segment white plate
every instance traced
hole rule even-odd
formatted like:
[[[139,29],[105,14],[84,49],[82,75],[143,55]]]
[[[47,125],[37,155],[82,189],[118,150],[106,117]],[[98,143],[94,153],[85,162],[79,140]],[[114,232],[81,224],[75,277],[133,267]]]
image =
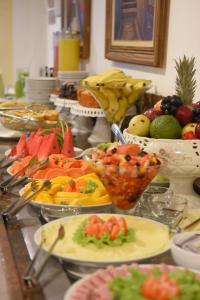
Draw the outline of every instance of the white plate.
[[[56,237],[58,229],[61,223],[65,226],[66,234],[64,239],[57,244],[52,253],[53,255],[70,263],[86,266],[104,267],[110,264],[116,265],[149,259],[158,255],[162,254],[168,250],[170,245],[168,227],[158,222],[143,218],[133,216],[114,214],[101,214],[100,217],[107,218],[113,215],[119,217],[123,216],[130,225],[131,222],[136,232],[136,239],[137,243],[135,241],[121,245],[123,246],[112,247],[106,246],[105,248],[99,249],[92,245],[88,247],[83,247],[73,242],[73,234],[82,222],[92,214],[83,214],[81,215],[68,217],[53,221],[44,225],[38,229],[33,238],[38,246],[40,243],[40,237],[46,233],[45,237],[47,245],[43,244],[43,250],[47,250]],[[145,254],[141,254],[142,249],[144,249]],[[149,249],[151,245],[155,248]],[[56,247],[60,244],[61,248]],[[101,251],[101,257],[98,256]],[[153,230],[154,234],[151,234]]]
[[[80,287],[80,295],[81,293],[84,297],[84,289],[87,293],[89,288],[90,290],[92,285],[94,288],[97,287],[98,283],[97,281],[90,281],[94,279],[96,274],[95,272],[94,274],[85,277],[79,280],[72,285],[66,292],[63,300],[82,299],[75,296]],[[186,270],[183,268],[174,266],[166,265],[158,265],[146,264],[142,264],[144,265],[133,266],[135,265],[131,266],[134,268],[135,267],[140,270],[145,272],[150,270],[151,268],[158,267],[162,270],[166,272],[166,267],[168,272],[178,269],[182,270]],[[112,280],[111,275],[109,272],[109,276],[106,278],[109,278],[108,281]],[[118,270],[118,268],[121,269],[126,267],[124,266],[119,266],[121,267],[117,267]],[[200,273],[195,271],[196,270],[190,270],[192,271],[200,275]],[[87,282],[90,282],[90,284],[87,284]],[[102,280],[100,282],[104,283],[102,281]],[[112,277],[115,278],[116,276]]]

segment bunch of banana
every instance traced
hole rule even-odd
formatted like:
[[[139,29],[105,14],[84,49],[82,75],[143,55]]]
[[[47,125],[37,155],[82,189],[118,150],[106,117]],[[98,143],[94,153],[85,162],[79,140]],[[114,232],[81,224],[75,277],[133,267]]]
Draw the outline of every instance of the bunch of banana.
[[[119,123],[124,117],[128,108],[137,100],[139,96],[146,88],[151,82],[150,80],[140,79],[133,78],[124,74],[124,72],[118,69],[114,69],[112,70],[106,71],[97,75],[88,77],[82,81],[82,85],[95,97],[100,105],[105,111],[108,121],[112,123],[114,122]]]

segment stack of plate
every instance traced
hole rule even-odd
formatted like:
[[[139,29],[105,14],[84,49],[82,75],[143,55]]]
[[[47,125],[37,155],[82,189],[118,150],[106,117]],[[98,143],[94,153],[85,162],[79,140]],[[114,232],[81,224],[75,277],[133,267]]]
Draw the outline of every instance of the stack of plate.
[[[88,77],[88,72],[84,71],[59,71],[58,73],[58,77],[61,82],[76,82],[78,83],[83,79],[87,77]]]
[[[28,77],[26,78],[25,89],[25,94],[27,99],[31,101],[29,102],[42,102],[40,103],[48,102],[49,100],[49,98],[55,88],[57,84],[57,78],[45,77],[32,78]]]

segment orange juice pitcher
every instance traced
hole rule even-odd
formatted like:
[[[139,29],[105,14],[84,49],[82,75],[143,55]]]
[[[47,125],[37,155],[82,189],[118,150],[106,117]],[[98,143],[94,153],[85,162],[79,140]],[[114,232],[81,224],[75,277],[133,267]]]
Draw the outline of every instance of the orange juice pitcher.
[[[76,34],[69,32],[64,32],[66,33],[61,33],[59,41],[59,56],[58,54],[59,60],[59,71],[76,71],[79,69],[80,57],[80,40],[77,34]]]

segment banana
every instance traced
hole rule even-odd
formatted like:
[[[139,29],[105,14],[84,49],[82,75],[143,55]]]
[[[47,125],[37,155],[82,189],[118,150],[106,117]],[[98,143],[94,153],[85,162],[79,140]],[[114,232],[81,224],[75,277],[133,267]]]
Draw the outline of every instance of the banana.
[[[100,90],[100,88],[96,88],[92,90],[92,91],[96,97],[102,109],[107,110],[109,106],[109,103],[107,97],[105,97],[103,93]]]
[[[110,119],[112,119],[114,115],[115,115],[119,108],[119,104],[118,99],[115,93],[110,89],[103,87],[101,87],[100,90],[108,100],[109,106],[107,110],[108,115]]]
[[[104,86],[108,83],[109,84],[113,82],[114,81],[118,82],[119,80],[120,84],[122,81],[124,84],[124,80],[126,80],[126,76],[123,71],[122,71],[118,69],[112,69],[96,75],[87,77],[86,79],[82,80],[82,85],[84,86],[95,87],[100,86]]]
[[[139,84],[139,86],[144,86],[142,87],[148,86],[151,82],[151,80],[149,80],[138,78],[134,78],[130,76],[127,76],[127,82],[133,84],[134,86]]]
[[[114,122],[119,123],[124,117],[129,106],[128,100],[124,95],[123,97],[119,99],[119,108],[117,112],[114,117]]]
[[[127,97],[133,92],[133,88],[134,88],[133,84],[132,84],[128,82],[126,84],[122,89],[122,95],[126,97]]]
[[[144,92],[144,88],[142,87],[140,88],[134,88],[131,94],[129,94],[128,99],[128,103],[131,104],[135,103],[140,95],[141,94]]]

